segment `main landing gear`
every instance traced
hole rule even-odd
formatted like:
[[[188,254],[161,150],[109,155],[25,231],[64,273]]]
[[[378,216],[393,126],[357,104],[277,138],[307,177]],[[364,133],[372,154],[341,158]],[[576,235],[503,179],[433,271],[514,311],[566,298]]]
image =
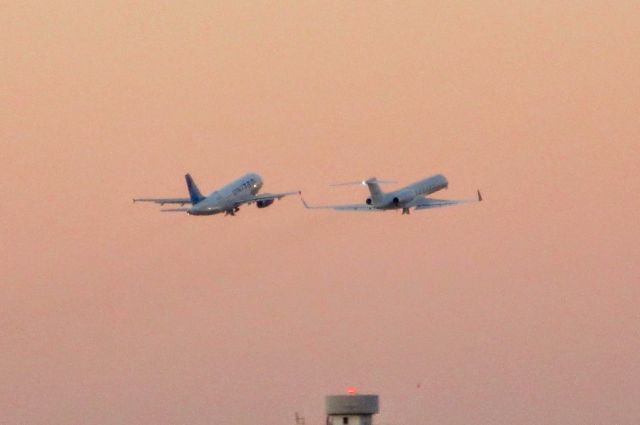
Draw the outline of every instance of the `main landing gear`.
[[[410,213],[410,209],[408,208],[403,208],[402,211],[402,215],[406,215],[404,214],[409,215]]]
[[[239,207],[235,207],[235,208],[228,210],[225,211],[225,216],[235,216],[235,214],[239,211]]]

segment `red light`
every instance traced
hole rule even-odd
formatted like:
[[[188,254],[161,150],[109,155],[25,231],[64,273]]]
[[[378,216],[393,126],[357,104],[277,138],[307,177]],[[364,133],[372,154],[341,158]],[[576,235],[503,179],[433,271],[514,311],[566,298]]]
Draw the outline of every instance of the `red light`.
[[[352,387],[347,387],[346,391],[348,395],[353,395],[357,393],[357,389],[356,388],[351,386]]]

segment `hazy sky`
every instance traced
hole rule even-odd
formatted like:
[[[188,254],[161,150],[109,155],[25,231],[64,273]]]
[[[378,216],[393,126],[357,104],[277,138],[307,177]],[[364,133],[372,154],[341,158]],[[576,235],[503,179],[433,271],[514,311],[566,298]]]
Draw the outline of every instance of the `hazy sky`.
[[[324,423],[324,396],[351,386],[382,396],[378,422],[387,425],[430,424],[638,424],[640,420],[640,77],[640,6],[637,1],[295,1],[4,2],[0,7],[0,419],[1,425],[115,424],[292,424],[295,410],[305,415],[309,425]],[[470,197],[481,187],[487,202],[412,214],[362,214],[304,210],[296,198],[287,198],[266,209],[243,208],[237,218],[160,214],[155,206],[131,204],[133,196],[185,196],[183,174],[190,171],[204,192],[249,171],[262,174],[266,191],[303,190],[309,202],[359,202],[367,196],[365,188],[328,188],[327,183],[376,176],[406,183],[441,171],[451,182],[443,197]]]

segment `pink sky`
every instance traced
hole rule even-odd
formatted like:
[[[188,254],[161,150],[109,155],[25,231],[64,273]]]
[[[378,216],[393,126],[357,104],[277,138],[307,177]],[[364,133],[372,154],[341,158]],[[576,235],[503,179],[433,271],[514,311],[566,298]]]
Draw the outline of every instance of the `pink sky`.
[[[381,395],[380,424],[638,424],[640,420],[640,177],[640,8],[636,2],[460,2],[346,0],[314,2],[8,2],[0,8],[0,239],[0,424],[292,424],[295,410],[305,414],[308,424],[323,424],[323,397],[351,386]],[[470,197],[481,187],[485,203],[411,214],[358,214],[304,210],[296,198],[288,198],[267,209],[243,208],[237,218],[160,214],[155,206],[131,204],[133,196],[185,196],[183,174],[189,171],[207,192],[249,170],[262,174],[266,191],[301,189],[311,202],[359,202],[367,196],[364,188],[328,188],[330,182],[374,176],[408,182],[442,171],[451,183],[443,197]]]

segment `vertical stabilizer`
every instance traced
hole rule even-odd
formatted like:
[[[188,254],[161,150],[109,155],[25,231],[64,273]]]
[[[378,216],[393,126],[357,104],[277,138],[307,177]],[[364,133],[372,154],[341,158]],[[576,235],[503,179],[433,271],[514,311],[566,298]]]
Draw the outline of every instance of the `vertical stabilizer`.
[[[377,179],[375,178],[370,178],[364,182],[368,187],[371,195],[371,199],[374,205],[382,203],[384,197],[384,193],[381,189]]]
[[[204,197],[199,190],[197,186],[192,178],[190,174],[185,174],[185,178],[192,204],[194,205],[202,201]]]

